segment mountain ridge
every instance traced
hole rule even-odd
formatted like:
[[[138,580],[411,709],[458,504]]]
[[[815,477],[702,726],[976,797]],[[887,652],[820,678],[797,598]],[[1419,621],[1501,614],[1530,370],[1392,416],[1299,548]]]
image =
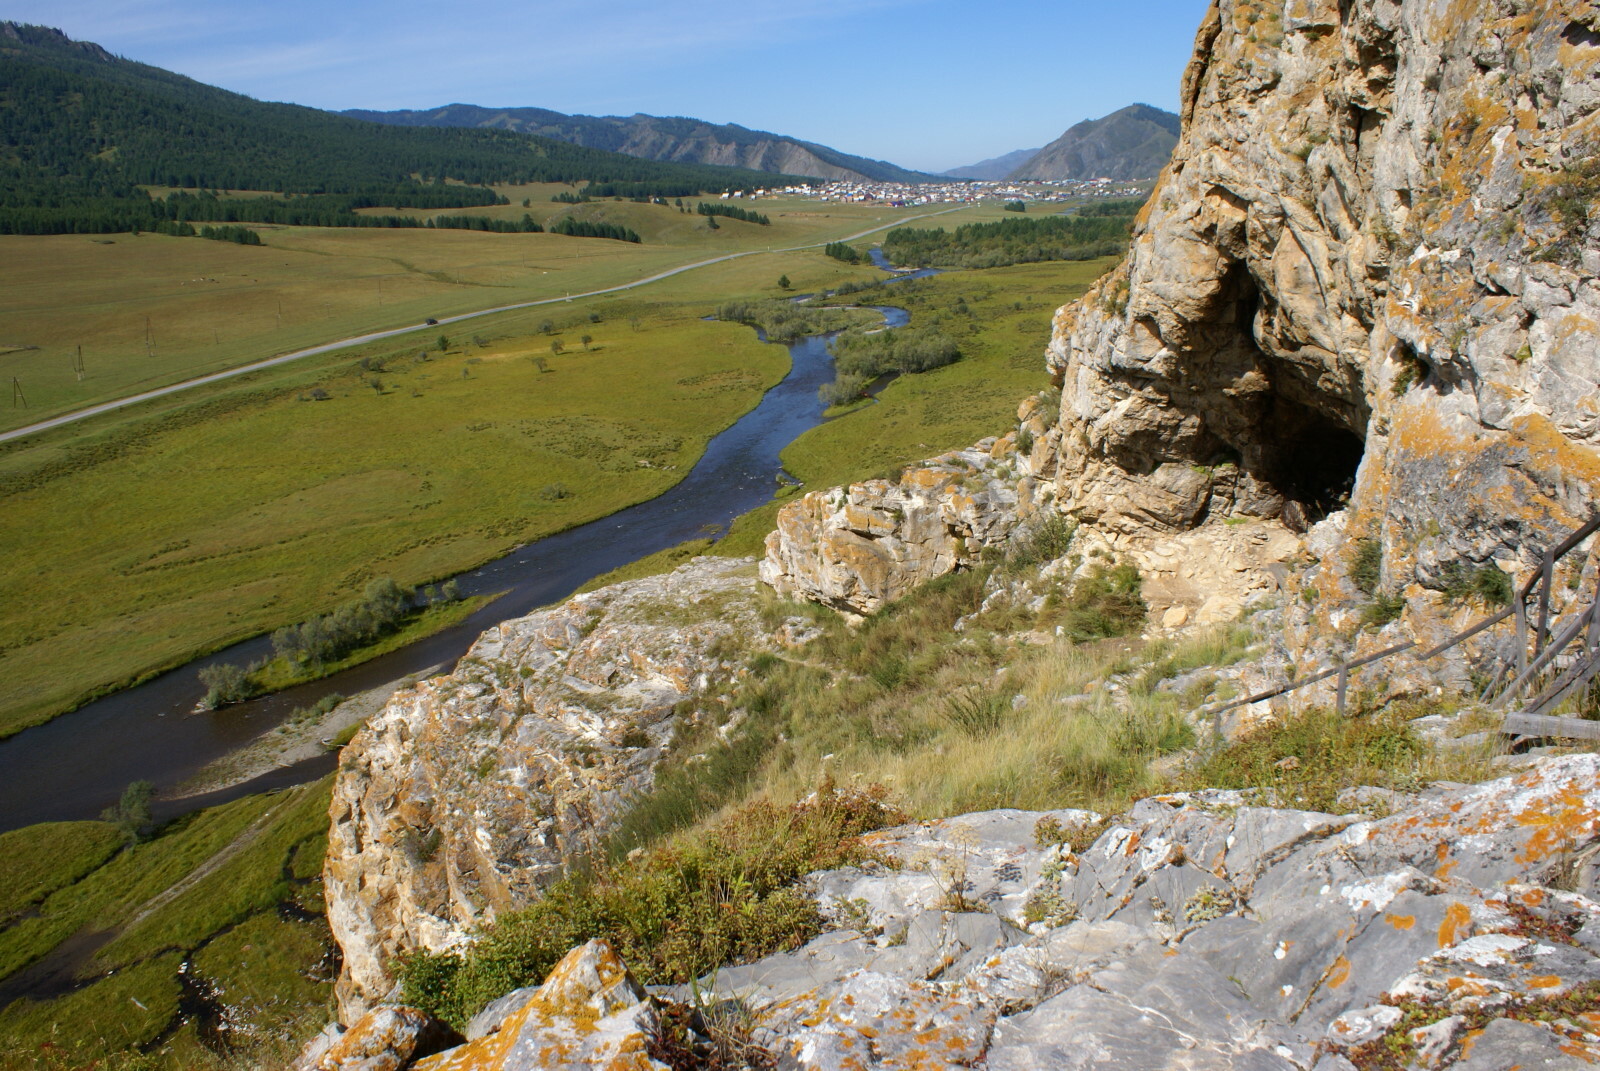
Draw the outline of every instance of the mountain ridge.
[[[1107,178],[1117,180],[1154,178],[1165,164],[1178,140],[1180,120],[1176,114],[1137,102],[1102,117],[1078,122],[1005,177],[1016,180],[1033,179],[1054,180]]]
[[[952,178],[962,178],[980,180],[1003,180],[1016,169],[1030,160],[1042,150],[1038,148],[1016,150],[970,164],[942,171],[940,175]]]
[[[733,124],[718,124],[690,117],[663,117],[640,112],[630,116],[595,116],[565,113],[537,107],[495,107],[454,103],[432,108],[383,111],[351,108],[335,114],[388,125],[412,127],[457,127],[510,130],[655,161],[731,166],[831,180],[922,182],[935,177],[885,161],[852,155],[817,143]]]

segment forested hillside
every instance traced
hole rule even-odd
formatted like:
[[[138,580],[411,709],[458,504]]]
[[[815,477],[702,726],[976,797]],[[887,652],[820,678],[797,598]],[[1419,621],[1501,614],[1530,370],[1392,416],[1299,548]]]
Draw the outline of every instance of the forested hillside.
[[[306,107],[256,101],[158,68],[113,56],[96,45],[73,41],[55,29],[0,22],[0,233],[110,232],[150,226],[172,215],[137,187],[144,185],[342,195],[361,199],[340,205],[329,222],[347,222],[350,208],[374,205],[456,207],[486,203],[484,190],[430,185],[448,179],[480,187],[490,183],[589,182],[601,185],[607,195],[685,196],[709,190],[746,189],[771,182],[771,176],[734,168],[661,163],[502,130],[394,127],[365,122]]]

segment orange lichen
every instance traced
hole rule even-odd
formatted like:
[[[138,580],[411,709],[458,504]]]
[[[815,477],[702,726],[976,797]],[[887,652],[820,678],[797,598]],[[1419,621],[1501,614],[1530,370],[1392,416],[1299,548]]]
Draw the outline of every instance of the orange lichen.
[[[1326,983],[1329,988],[1337,989],[1348,981],[1351,971],[1350,961],[1343,955],[1339,955],[1329,969],[1326,975]]]
[[[1416,920],[1414,915],[1385,914],[1385,921],[1394,928],[1398,930],[1409,930],[1413,928]]]
[[[1452,903],[1446,911],[1438,932],[1438,943],[1440,948],[1452,947],[1470,933],[1472,928],[1472,918],[1470,910],[1465,904],[1458,901]]]

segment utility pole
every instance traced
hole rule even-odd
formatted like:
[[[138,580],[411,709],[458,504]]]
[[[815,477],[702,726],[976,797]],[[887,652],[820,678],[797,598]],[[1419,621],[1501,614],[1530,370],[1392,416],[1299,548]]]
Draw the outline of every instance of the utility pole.
[[[19,401],[23,409],[29,408],[28,404],[17,377],[13,375],[12,380],[13,391],[12,396],[12,404],[13,408],[17,408]]]
[[[151,323],[151,318],[147,314],[145,328],[145,341],[147,353],[147,357],[154,358],[154,347]]]
[[[82,356],[82,347],[81,344],[76,347],[76,355],[74,361],[74,371],[78,382],[82,382],[84,378],[85,373]]]

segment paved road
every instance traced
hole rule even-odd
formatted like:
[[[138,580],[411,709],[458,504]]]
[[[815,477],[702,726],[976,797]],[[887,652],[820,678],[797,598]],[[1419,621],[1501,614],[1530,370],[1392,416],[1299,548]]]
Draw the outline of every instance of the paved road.
[[[729,254],[681,266],[624,284],[581,293],[504,305],[438,319],[436,324],[413,325],[369,333],[299,350],[92,406],[1,433],[0,443],[20,438],[134,404],[251,372],[351,346],[503,312],[597,296],[636,288],[696,269],[742,257],[766,253],[795,251],[823,246],[830,241],[851,241],[916,220],[949,213],[959,209],[951,209],[908,217],[842,238],[779,249],[751,250]]]

